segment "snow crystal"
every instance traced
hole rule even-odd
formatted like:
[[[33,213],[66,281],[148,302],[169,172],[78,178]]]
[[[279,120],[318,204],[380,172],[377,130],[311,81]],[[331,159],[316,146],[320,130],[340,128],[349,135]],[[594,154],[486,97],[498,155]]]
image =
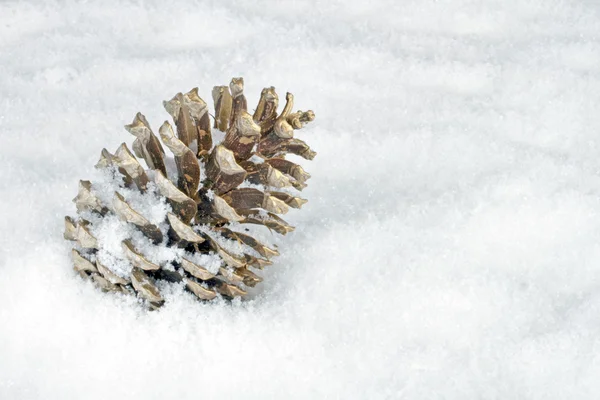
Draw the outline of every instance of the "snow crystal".
[[[99,218],[97,222],[93,223],[90,227],[90,231],[97,239],[100,246],[97,253],[98,258],[102,264],[120,276],[127,276],[132,269],[124,254],[122,248],[122,241],[127,239],[135,235],[137,231],[134,227],[122,220],[114,214],[110,214],[103,218]]]
[[[248,181],[244,181],[236,188],[253,188],[261,191],[265,191],[265,186],[260,184],[255,184]]]
[[[219,144],[222,143],[225,137],[225,132],[223,132],[217,129],[212,129],[211,132],[212,137],[213,141],[213,144],[212,148],[213,148]]]
[[[250,161],[256,164],[260,164],[264,163],[264,159],[263,158],[258,156],[255,154],[251,156],[249,160]]]
[[[223,264],[222,259],[216,253],[212,252],[208,254],[193,253],[189,253],[185,252],[185,258],[194,263],[203,267],[215,275],[219,270],[219,269]]]

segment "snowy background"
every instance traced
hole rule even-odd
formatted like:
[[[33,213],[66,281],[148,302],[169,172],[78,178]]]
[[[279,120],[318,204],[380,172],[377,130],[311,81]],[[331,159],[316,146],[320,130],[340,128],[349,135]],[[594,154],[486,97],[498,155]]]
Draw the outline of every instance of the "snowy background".
[[[351,399],[594,399],[600,392],[600,26],[600,4],[596,1],[452,0],[289,2],[215,0],[177,3],[155,1],[81,3],[59,2],[0,2],[0,399],[99,399],[330,398]],[[249,104],[254,105],[264,85],[295,93],[297,108],[315,110],[317,120],[298,134],[319,153],[315,161],[303,163],[313,177],[303,193],[310,203],[285,218],[298,229],[279,243],[281,253],[253,300],[240,304],[199,304],[187,296],[172,296],[161,311],[149,313],[83,283],[72,271],[67,244],[62,240],[63,216],[73,212],[78,180],[91,177],[102,146],[112,150],[134,138],[122,128],[141,110],[156,129],[168,117],[160,102],[197,85],[207,101],[213,85],[227,84],[232,76],[244,76]]]

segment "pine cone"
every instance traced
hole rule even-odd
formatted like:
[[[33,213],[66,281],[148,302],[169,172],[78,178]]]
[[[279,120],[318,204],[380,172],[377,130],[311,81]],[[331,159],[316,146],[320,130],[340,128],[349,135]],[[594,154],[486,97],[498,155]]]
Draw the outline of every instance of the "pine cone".
[[[138,295],[153,309],[165,303],[160,291],[172,284],[180,284],[203,301],[218,297],[231,298],[246,295],[245,287],[253,287],[263,279],[254,272],[272,263],[269,259],[279,254],[277,250],[261,243],[250,234],[241,232],[258,225],[283,235],[295,229],[275,214],[285,214],[289,207],[299,208],[307,201],[294,195],[304,188],[310,175],[300,166],[284,158],[289,152],[310,160],[316,155],[304,142],[294,137],[294,131],[314,119],[313,111],[292,112],[293,95],[287,92],[284,110],[277,116],[278,96],[273,87],[264,88],[254,115],[248,113],[242,78],[233,78],[229,86],[216,86],[212,92],[215,110],[213,127],[210,122],[207,104],[198,96],[197,88],[162,103],[176,125],[176,135],[168,121],[159,128],[160,137],[173,156],[169,157],[142,114],[138,113],[131,124],[124,126],[134,137],[132,153],[124,142],[113,155],[104,148],[96,167],[103,172],[104,181],[97,184],[81,180],[75,201],[78,218],[65,217],[65,239],[76,242],[72,252],[74,268],[80,276],[93,282],[104,291]],[[220,143],[212,143],[215,137],[222,136],[226,132]],[[148,169],[143,168],[136,157],[144,160]]]

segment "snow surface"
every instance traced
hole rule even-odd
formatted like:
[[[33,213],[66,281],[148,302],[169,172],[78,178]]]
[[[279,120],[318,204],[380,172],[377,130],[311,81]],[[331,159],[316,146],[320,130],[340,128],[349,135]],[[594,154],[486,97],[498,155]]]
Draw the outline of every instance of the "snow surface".
[[[79,3],[55,0],[50,2],[0,2],[0,399],[337,398],[344,399],[594,399],[600,392],[600,9],[597,0],[471,0],[234,2],[229,0],[170,3],[157,1]],[[70,266],[69,244],[62,240],[63,216],[72,212],[78,180],[90,178],[102,147],[112,150],[134,138],[122,128],[141,110],[155,129],[168,117],[160,102],[196,85],[207,100],[213,85],[227,84],[232,76],[244,76],[251,105],[265,85],[296,94],[297,108],[315,110],[317,120],[300,134],[319,154],[313,162],[302,163],[313,176],[303,194],[310,203],[285,217],[298,229],[278,242],[281,254],[250,302],[202,304],[174,292],[160,311],[149,313],[119,297],[103,294],[76,277]]]

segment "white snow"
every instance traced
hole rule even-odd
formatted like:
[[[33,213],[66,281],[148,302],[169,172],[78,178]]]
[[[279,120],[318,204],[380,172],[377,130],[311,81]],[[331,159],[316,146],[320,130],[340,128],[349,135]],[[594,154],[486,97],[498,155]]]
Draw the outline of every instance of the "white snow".
[[[236,2],[231,1],[146,2],[0,2],[0,399],[196,399],[200,398],[287,399],[594,399],[600,391],[600,7],[593,0],[464,0]],[[156,130],[168,118],[161,101],[197,86],[207,103],[213,86],[227,84],[232,76],[244,76],[249,104],[254,108],[262,87],[274,85],[282,99],[287,90],[295,94],[295,109],[314,109],[317,119],[297,135],[319,153],[314,161],[301,163],[312,176],[302,194],[310,203],[284,217],[298,229],[284,238],[274,238],[282,255],[265,272],[265,279],[248,302],[201,304],[174,286],[163,309],[148,314],[132,300],[100,292],[73,274],[67,244],[62,238],[63,216],[72,213],[79,179],[91,179],[102,147],[112,150],[134,138],[122,128],[140,110]]]

